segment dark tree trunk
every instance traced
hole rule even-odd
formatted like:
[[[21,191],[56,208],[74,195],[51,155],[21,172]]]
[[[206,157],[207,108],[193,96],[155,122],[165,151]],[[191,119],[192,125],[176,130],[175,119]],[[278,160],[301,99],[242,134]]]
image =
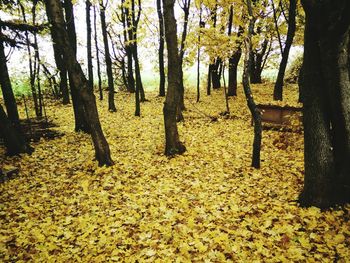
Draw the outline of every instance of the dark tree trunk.
[[[190,8],[191,0],[182,0],[182,5],[181,7],[184,13],[184,24],[181,38],[180,49],[180,67],[181,71],[180,82],[180,96],[179,105],[177,111],[177,121],[181,121],[185,119],[183,116],[182,111],[185,110],[184,97],[184,89],[183,68],[183,62],[185,51],[185,42],[187,37],[188,25],[189,12]]]
[[[134,62],[135,62],[136,82],[135,101],[135,116],[139,116],[141,115],[140,102],[140,94],[142,86],[140,71],[139,63],[138,58],[137,47],[134,43],[133,45],[133,53],[132,51]]]
[[[287,66],[290,48],[291,48],[296,28],[296,19],[295,21],[296,13],[296,8],[297,0],[290,0],[289,3],[289,14],[288,25],[287,38],[285,43],[285,47],[282,54],[282,59],[279,68],[277,79],[274,88],[274,100],[282,100],[283,96],[283,84],[285,72]]]
[[[258,83],[262,83],[262,81],[261,74],[265,64],[264,61],[266,61],[269,52],[267,52],[268,50],[269,40],[265,39],[261,45],[260,50],[251,50],[250,53],[250,62],[251,60],[250,67],[250,82],[254,84]]]
[[[88,78],[90,86],[90,89],[93,91],[94,84],[93,75],[92,53],[92,47],[91,40],[92,36],[91,21],[90,10],[91,6],[91,2],[88,0],[86,0],[86,17],[87,37],[87,48],[88,74]]]
[[[95,32],[94,38],[96,53],[97,74],[98,78],[98,82],[99,98],[101,100],[103,100],[102,82],[101,75],[100,62],[99,55],[99,51],[97,35],[97,19],[96,8],[95,5],[93,9],[94,11],[94,34]]]
[[[227,95],[230,96],[237,96],[237,74],[238,64],[240,60],[242,52],[241,49],[241,47],[238,47],[237,51],[229,58],[229,71],[228,69],[229,74],[228,93]]]
[[[176,20],[174,14],[174,6],[175,0],[163,0],[164,15],[165,33],[168,55],[168,86],[165,103],[163,109],[165,129],[166,144],[165,149],[165,154],[169,156],[182,153],[186,151],[185,146],[180,141],[177,126],[176,118],[177,108],[179,104],[180,84],[181,69],[180,65],[177,41],[177,29]]]
[[[60,89],[60,93],[62,96],[62,103],[65,105],[70,103],[67,76],[67,70],[65,66],[65,64],[63,60],[63,52],[57,44],[53,41],[52,40],[55,62],[56,66],[59,71],[60,79],[60,83],[59,85]],[[54,32],[51,27],[50,30],[51,36],[54,36],[55,32]],[[55,38],[57,38],[56,35]]]
[[[69,85],[71,90],[71,94],[73,106],[75,121],[75,131],[80,131],[88,133],[90,132],[88,122],[86,118],[84,107],[83,103],[78,93],[79,87],[75,86],[75,83],[73,79],[72,73],[68,71],[69,81]],[[75,27],[74,12],[73,5],[71,0],[64,0],[64,6],[66,18],[66,24],[67,32],[69,40],[69,44],[72,49],[75,57],[76,55],[77,49],[76,32]],[[61,44],[62,53],[64,59],[64,52],[63,47]],[[66,67],[67,69],[67,63],[68,62],[64,61]],[[55,35],[51,36],[55,38]]]
[[[240,41],[236,41],[237,45],[237,49],[233,55],[229,58],[228,75],[229,75],[228,86],[227,96],[237,96],[237,74],[238,64],[240,60],[242,52],[241,47],[241,43]],[[233,5],[231,5],[230,8],[229,22],[228,29],[228,34],[230,37],[232,32],[233,18]],[[239,38],[243,32],[243,28],[240,26],[237,35]]]
[[[17,128],[13,125],[12,121],[9,120],[1,104],[0,107],[0,137],[4,138],[4,143],[7,150],[7,154],[10,155],[16,155],[22,153],[31,153],[33,150],[27,143],[25,139],[21,133],[18,128]]]
[[[100,166],[101,165],[112,165],[113,163],[110,154],[109,146],[104,136],[99,119],[95,98],[95,96],[89,88],[88,80],[86,79],[79,63],[77,62],[75,53],[72,47],[66,30],[64,26],[64,22],[63,15],[59,0],[47,0],[45,1],[48,18],[58,38],[54,40],[61,46],[64,51],[64,58],[68,71],[72,77],[75,87],[77,87],[78,94],[83,104],[88,122],[95,150],[95,156]]]
[[[5,105],[8,116],[8,118],[17,128],[19,125],[19,116],[16,102],[15,97],[13,92],[9,75],[8,71],[6,58],[4,50],[4,46],[2,41],[0,41],[0,83],[4,100]]]
[[[132,24],[130,15],[130,11],[129,7],[125,5],[125,1],[123,0],[122,1],[122,19],[124,40],[125,50],[127,58],[127,81],[128,85],[127,88],[130,93],[134,93],[135,91],[135,81],[133,73],[133,63],[132,44],[128,43],[128,41],[132,41],[133,37]]]
[[[207,81],[207,95],[211,95],[211,76],[212,78],[211,74],[212,70],[211,71],[212,64],[209,64],[208,68]]]
[[[221,86],[220,80],[221,78],[220,66],[222,63],[222,62],[221,58],[216,58],[215,62],[213,64],[212,63],[210,68],[211,70],[211,77],[213,89],[219,89]]]
[[[40,78],[40,65],[41,63],[40,58],[38,45],[37,34],[36,32],[33,32],[34,40],[34,57],[35,61],[34,62],[34,77],[36,81],[37,85],[38,97],[38,102],[37,117],[42,117],[43,115],[43,99],[41,87]],[[36,12],[37,0],[33,0],[32,13],[32,22],[35,27],[36,24]]]
[[[135,0],[131,0],[132,24],[132,37],[133,41],[132,48],[133,57],[135,65],[136,87],[136,97],[140,96],[141,103],[146,101],[144,89],[142,84],[140,67],[139,65],[138,50],[137,35],[137,31],[140,18],[141,14],[141,0],[138,0],[138,10],[136,15],[135,6]],[[138,115],[140,114],[137,115],[137,108],[135,111],[135,116],[140,116]]]
[[[69,96],[68,84],[67,79],[67,70],[63,61],[63,54],[61,50],[59,50],[59,48],[57,44],[53,41],[53,45],[54,55],[56,66],[59,71],[60,79],[59,89],[63,99],[62,103],[65,105],[70,103]],[[53,33],[51,28],[50,27],[51,35],[55,33]]]
[[[105,13],[105,8],[106,8],[103,3],[103,0],[100,0],[100,11],[101,25],[103,38],[105,55],[105,60],[107,73],[108,81],[108,91],[109,89],[108,98],[108,110],[111,112],[116,112],[116,108],[114,100],[114,92],[115,94],[113,75],[112,68],[112,64],[110,56],[108,40]]]
[[[304,109],[304,149],[305,167],[304,188],[300,196],[300,203],[304,206],[316,206],[322,208],[327,208],[335,204],[341,204],[350,201],[350,106],[350,95],[349,91],[350,83],[350,54],[350,2],[345,0],[333,1],[319,1],[301,0],[306,14],[306,22],[304,38],[304,57],[302,75],[300,82],[303,95]]]
[[[243,81],[243,86],[248,106],[253,118],[254,122],[254,140],[253,145],[252,166],[255,168],[260,168],[260,154],[262,133],[261,118],[260,112],[259,112],[254,101],[250,87],[249,78],[249,74],[251,59],[250,61],[251,56],[250,55],[252,47],[251,38],[253,31],[254,24],[252,8],[250,0],[247,0],[248,11],[250,19],[249,20],[248,34],[245,40],[245,55],[244,62]]]
[[[157,11],[159,23],[159,72],[160,76],[159,89],[159,96],[165,96],[165,78],[164,59],[164,21],[161,4],[161,0],[157,0]]]
[[[197,97],[196,102],[199,102],[200,100],[200,40],[201,40],[200,36],[201,32],[199,32],[198,36],[198,40],[197,57]],[[199,20],[199,28],[201,28],[203,27],[202,18],[202,5],[200,1]]]

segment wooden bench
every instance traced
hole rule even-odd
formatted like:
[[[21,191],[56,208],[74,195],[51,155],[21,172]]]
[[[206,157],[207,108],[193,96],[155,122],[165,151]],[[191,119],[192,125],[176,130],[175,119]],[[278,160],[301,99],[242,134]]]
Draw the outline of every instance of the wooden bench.
[[[257,107],[261,114],[261,118],[264,129],[269,129],[285,131],[297,130],[301,131],[302,117],[302,108],[296,107],[286,106],[270,105],[258,104]],[[264,125],[264,123],[272,124],[268,126]],[[252,122],[253,124],[253,119]]]

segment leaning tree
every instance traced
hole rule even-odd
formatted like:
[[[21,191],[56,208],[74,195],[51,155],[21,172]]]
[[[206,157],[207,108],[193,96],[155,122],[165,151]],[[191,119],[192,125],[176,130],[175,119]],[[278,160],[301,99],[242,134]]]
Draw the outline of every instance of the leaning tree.
[[[84,113],[89,126],[89,128],[95,148],[95,156],[100,165],[112,165],[113,163],[110,154],[109,146],[104,136],[99,119],[98,114],[95,97],[84,74],[80,65],[77,61],[75,53],[70,43],[68,34],[66,29],[60,0],[45,0],[47,15],[51,24],[52,30],[57,33],[51,37],[57,36],[57,38],[53,39],[64,51],[64,59],[69,74],[77,90],[78,97],[81,101],[84,108]]]
[[[304,55],[302,75],[300,83],[303,94],[304,109],[305,173],[304,188],[300,196],[301,205],[326,208],[335,204],[344,203],[350,201],[350,76],[350,0],[326,0],[322,1],[302,0],[302,4],[306,15],[306,21],[304,39]]]

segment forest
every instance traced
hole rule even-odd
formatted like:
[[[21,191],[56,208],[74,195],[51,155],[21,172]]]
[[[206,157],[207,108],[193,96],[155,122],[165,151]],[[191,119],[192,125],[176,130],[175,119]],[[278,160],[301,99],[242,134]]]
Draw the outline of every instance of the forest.
[[[350,262],[350,1],[345,0],[16,0],[0,0],[0,262]]]

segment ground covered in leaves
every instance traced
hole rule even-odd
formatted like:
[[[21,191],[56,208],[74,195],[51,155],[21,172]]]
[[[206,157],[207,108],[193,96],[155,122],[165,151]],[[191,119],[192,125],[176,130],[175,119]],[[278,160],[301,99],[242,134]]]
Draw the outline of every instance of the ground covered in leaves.
[[[4,150],[0,148],[0,164],[20,167],[20,174],[14,179],[0,184],[0,261],[71,262],[204,262],[287,262],[296,261],[319,262],[350,262],[350,206],[323,212],[316,208],[300,208],[296,201],[303,185],[303,135],[299,133],[264,131],[262,147],[262,168],[257,170],[250,168],[253,132],[249,114],[243,94],[230,99],[231,115],[227,117],[218,115],[225,110],[223,91],[219,90],[209,97],[203,95],[200,103],[194,103],[195,94],[187,95],[186,102],[185,122],[179,124],[180,137],[188,149],[184,155],[171,158],[164,157],[164,133],[162,112],[163,98],[157,98],[155,94],[147,94],[150,101],[142,104],[142,118],[134,117],[133,96],[121,93],[116,94],[118,113],[108,113],[105,101],[98,103],[103,128],[111,149],[115,166],[99,168],[93,158],[93,148],[89,135],[73,132],[73,115],[71,106],[64,106],[51,102],[47,107],[48,116],[59,125],[58,130],[65,133],[63,137],[48,141],[42,140],[34,145],[35,151],[32,155],[11,158],[3,157]],[[254,86],[254,93],[258,102],[268,103],[271,99],[272,89],[268,85]],[[288,88],[286,101],[287,105],[296,105],[296,88]],[[219,117],[215,122],[206,115]]]

